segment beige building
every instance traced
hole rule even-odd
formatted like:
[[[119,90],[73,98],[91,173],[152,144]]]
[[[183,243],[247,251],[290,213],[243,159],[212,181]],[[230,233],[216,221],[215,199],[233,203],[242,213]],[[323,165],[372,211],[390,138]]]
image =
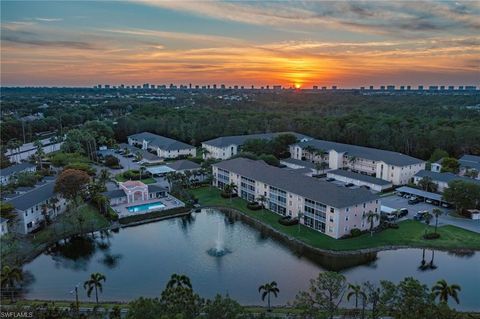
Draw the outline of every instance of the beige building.
[[[180,156],[196,156],[196,149],[194,146],[169,138],[157,135],[152,133],[146,132],[136,134],[128,136],[128,144],[133,145],[140,147],[141,149],[155,151],[158,157],[165,158],[176,158]]]
[[[347,169],[357,173],[361,173],[391,182],[394,185],[404,185],[409,183],[415,174],[421,170],[425,169],[425,161],[401,153],[371,148],[314,139],[309,141],[298,143],[290,147],[291,158],[308,160],[314,162],[327,162],[330,169]]]
[[[237,158],[218,163],[213,165],[213,183],[217,188],[222,188],[231,183],[237,185],[237,195],[248,201],[258,201],[259,197],[265,196],[266,200],[265,205],[268,209],[283,216],[300,217],[300,222],[305,225],[331,237],[338,238],[349,234],[352,229],[368,230],[370,226],[364,216],[370,211],[380,214],[380,201],[378,196],[363,188],[349,189],[287,170],[271,166],[262,161],[258,161],[242,158]],[[375,221],[376,227],[380,221]]]
[[[221,159],[225,160],[237,154],[241,151],[241,147],[247,140],[256,139],[270,140],[280,135],[285,134],[290,134],[295,135],[300,142],[309,140],[312,138],[305,135],[293,132],[279,132],[275,133],[265,133],[245,135],[219,137],[208,141],[202,142],[202,146],[207,152],[202,156],[206,159],[208,158]]]

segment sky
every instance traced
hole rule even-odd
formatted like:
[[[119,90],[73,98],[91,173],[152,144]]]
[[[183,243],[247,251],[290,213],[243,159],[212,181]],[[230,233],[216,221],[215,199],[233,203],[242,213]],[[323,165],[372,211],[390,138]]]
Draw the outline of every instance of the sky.
[[[217,84],[254,86],[269,85],[281,85],[287,87],[336,86],[345,88],[374,85],[480,85],[480,1],[314,1],[236,1],[120,1],[5,1],[1,0],[1,86],[92,86],[98,84],[190,84],[197,85]]]

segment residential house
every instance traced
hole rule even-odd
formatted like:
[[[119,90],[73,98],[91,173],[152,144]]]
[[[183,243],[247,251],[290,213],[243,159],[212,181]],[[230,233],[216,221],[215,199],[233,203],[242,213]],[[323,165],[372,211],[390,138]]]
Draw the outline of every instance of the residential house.
[[[230,136],[226,136],[220,137],[203,142],[202,141],[202,146],[207,152],[202,156],[206,159],[209,158],[220,159],[224,160],[229,158],[237,154],[241,151],[241,146],[248,140],[255,139],[259,139],[270,140],[280,135],[285,134],[292,134],[296,136],[299,141],[306,141],[312,138],[302,134],[291,132],[278,132],[276,133],[265,133],[244,135]]]
[[[31,232],[40,227],[41,224],[47,214],[50,218],[54,218],[59,214],[65,211],[66,205],[66,201],[58,194],[54,192],[55,182],[48,182],[9,200],[7,202],[13,205],[17,214],[16,223],[16,231],[22,234],[26,234]]]
[[[152,133],[146,132],[130,135],[128,138],[128,143],[131,145],[137,145],[143,149],[155,151],[159,157],[166,158],[175,158],[181,156],[196,156],[196,148],[193,146],[170,138],[157,135]]]
[[[21,173],[24,172],[35,172],[37,167],[33,164],[27,162],[23,162],[21,163],[12,165],[3,169],[0,169],[0,183],[1,185],[5,185],[13,181],[14,179],[15,174]]]
[[[403,185],[408,183],[417,172],[425,168],[425,161],[403,154],[396,152],[377,149],[322,140],[313,139],[295,144],[290,147],[291,158],[307,160],[314,162],[327,162],[330,169],[347,169],[356,172],[368,175],[391,182],[395,185]]]
[[[349,234],[352,229],[368,230],[370,226],[365,217],[369,211],[380,213],[380,200],[378,196],[363,188],[350,189],[314,178],[295,173],[291,171],[269,165],[262,161],[256,161],[244,158],[235,158],[212,165],[213,175],[213,185],[222,189],[228,184],[232,183],[237,186],[237,192],[240,197],[248,201],[258,201],[260,196],[265,196],[267,200],[265,206],[270,210],[280,215],[295,217],[301,217],[299,222],[309,227],[334,238],[339,238]],[[374,226],[378,225],[379,221],[374,220]]]
[[[448,188],[448,183],[452,181],[457,180],[474,183],[480,185],[480,180],[470,178],[462,176],[457,175],[449,172],[439,173],[426,170],[422,170],[415,174],[413,178],[413,183],[418,186],[420,182],[423,178],[430,178],[433,183],[437,185],[437,192],[443,193],[446,188]]]

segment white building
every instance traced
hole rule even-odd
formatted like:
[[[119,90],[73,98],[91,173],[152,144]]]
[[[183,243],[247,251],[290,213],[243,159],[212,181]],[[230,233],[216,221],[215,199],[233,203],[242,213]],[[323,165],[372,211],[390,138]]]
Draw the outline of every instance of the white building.
[[[425,168],[425,161],[401,153],[365,147],[314,139],[308,141],[295,144],[290,147],[291,158],[307,160],[314,162],[327,162],[330,169],[348,169],[352,171],[368,175],[391,182],[395,185],[403,185],[408,183],[417,172]]]
[[[480,185],[480,180],[465,177],[454,174],[449,172],[439,173],[426,170],[422,170],[417,173],[413,178],[413,183],[418,186],[420,182],[424,178],[429,178],[437,187],[437,192],[442,193],[448,188],[448,183],[455,180],[459,180],[467,182],[474,183]]]
[[[115,206],[124,204],[143,203],[149,200],[166,197],[167,195],[167,190],[157,185],[147,185],[142,182],[138,181],[127,181],[119,184],[119,189],[108,191],[103,194],[110,200],[110,206]]]
[[[27,160],[36,153],[37,149],[32,141],[32,143],[27,143],[22,145],[16,149],[7,149],[6,155],[12,163],[13,162],[20,163]],[[59,151],[63,141],[57,142],[53,142],[49,139],[43,139],[39,141],[43,144],[42,148],[44,153],[47,154],[54,152]]]
[[[206,159],[208,158],[221,159],[225,160],[237,154],[241,151],[241,147],[247,140],[258,139],[270,140],[280,135],[285,134],[292,134],[296,136],[299,141],[306,141],[312,138],[302,134],[291,132],[279,132],[277,133],[265,133],[245,135],[219,137],[208,141],[202,142],[202,147],[208,152],[202,156]]]
[[[301,214],[300,222],[309,227],[334,238],[339,238],[349,234],[352,229],[368,230],[370,226],[364,216],[370,211],[380,214],[380,201],[378,196],[363,188],[350,189],[303,175],[284,169],[271,166],[262,161],[256,161],[244,158],[235,158],[212,165],[214,186],[223,189],[227,184],[234,183],[237,187],[237,194],[242,198],[248,201],[258,201],[259,196],[265,196],[267,200],[265,206],[270,210],[281,215],[295,217]],[[379,221],[375,220],[374,225],[378,225]]]
[[[181,156],[196,156],[196,149],[194,146],[169,138],[157,135],[152,133],[146,132],[130,135],[128,138],[128,143],[131,145],[135,145],[140,147],[145,150],[147,149],[155,151],[159,157],[164,158],[175,158]]]
[[[35,172],[37,167],[33,164],[26,162],[22,162],[24,163],[14,164],[12,165],[3,169],[0,169],[0,185],[5,185],[9,183],[14,181],[15,177],[16,174],[24,172]]]
[[[48,182],[46,183],[7,201],[13,205],[17,214],[17,217],[15,221],[16,227],[16,231],[22,234],[27,234],[40,227],[40,226],[46,215],[53,219],[59,214],[65,211],[66,206],[66,202],[60,195],[55,193],[54,190],[55,182]],[[53,206],[55,201],[55,208]]]

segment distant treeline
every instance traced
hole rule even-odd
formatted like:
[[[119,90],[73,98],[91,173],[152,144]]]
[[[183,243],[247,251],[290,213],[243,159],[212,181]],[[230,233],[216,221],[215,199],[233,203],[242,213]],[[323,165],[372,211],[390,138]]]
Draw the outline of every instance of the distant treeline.
[[[3,97],[2,106],[3,112],[12,111],[19,115],[30,114],[47,100],[50,108],[41,110],[46,118],[29,123],[26,129],[31,138],[37,132],[53,129],[65,129],[77,126],[91,120],[106,120],[113,128],[117,142],[125,141],[128,135],[142,131],[148,131],[198,145],[205,140],[224,135],[230,135],[280,131],[295,131],[317,138],[402,152],[419,158],[428,159],[435,148],[441,148],[454,157],[465,153],[480,154],[480,110],[469,107],[480,104],[480,95],[386,95],[368,96],[352,93],[339,93],[311,94],[303,92],[257,93],[228,93],[239,96],[239,101],[222,98],[217,94],[192,94],[185,92],[175,93],[176,100],[163,101],[140,99],[135,96],[127,97],[108,97],[93,94],[94,90],[64,94],[58,89],[51,92],[45,89],[26,97],[15,90]],[[9,114],[2,125],[2,144],[12,138],[19,138],[23,133],[22,123]],[[36,92],[32,89],[26,92]]]

